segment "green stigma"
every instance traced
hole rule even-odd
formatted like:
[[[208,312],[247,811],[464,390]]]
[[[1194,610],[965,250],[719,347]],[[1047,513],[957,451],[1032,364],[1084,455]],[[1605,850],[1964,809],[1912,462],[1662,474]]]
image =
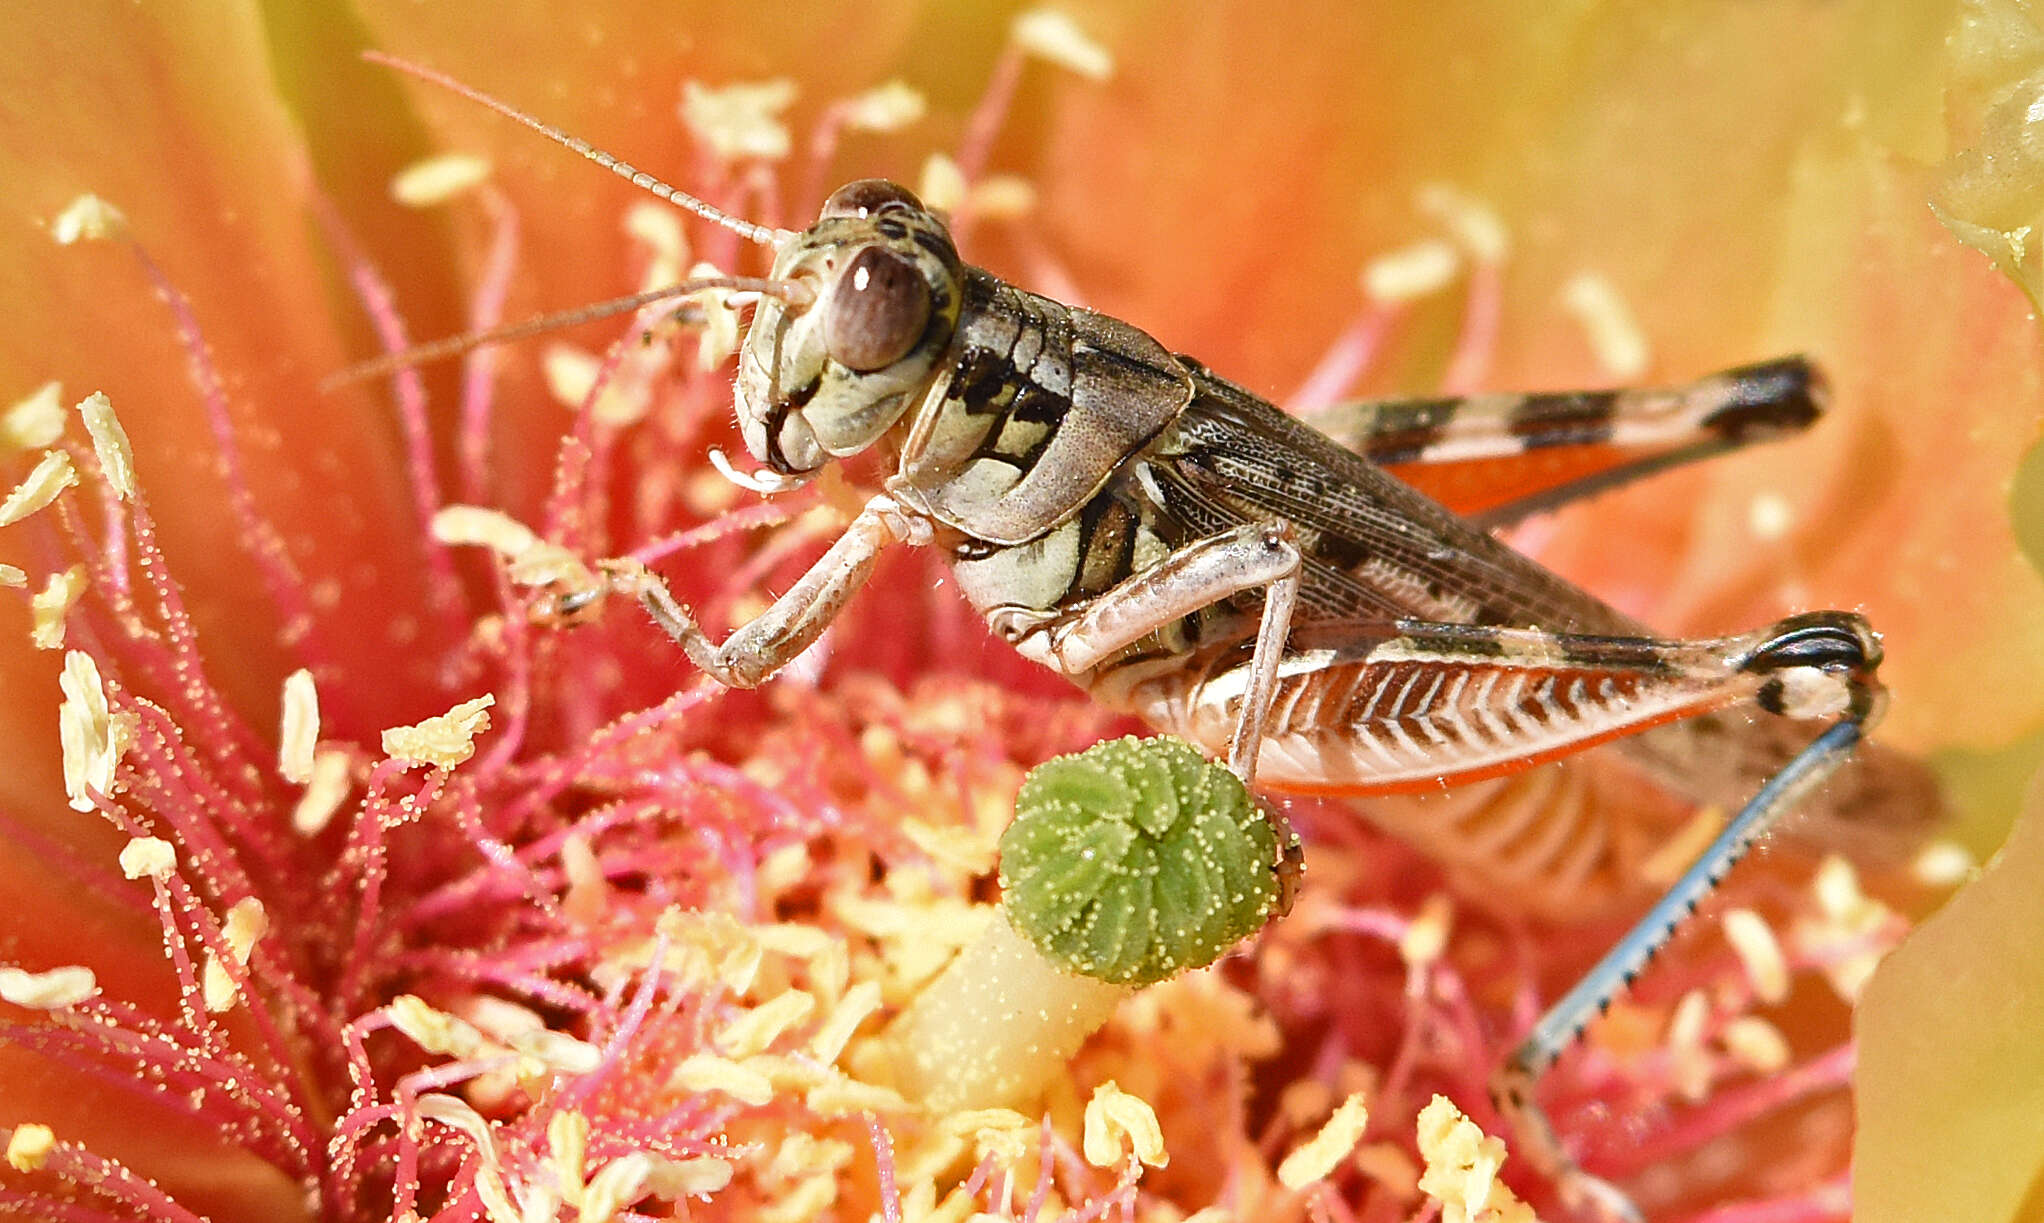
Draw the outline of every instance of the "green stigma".
[[[1016,800],[1016,816],[1000,842],[1003,907],[1011,924],[1048,959],[1069,971],[1114,984],[1145,985],[1209,963],[1266,922],[1279,901],[1276,834],[1238,778],[1177,738],[1124,738],[1046,762],[1028,775]]]

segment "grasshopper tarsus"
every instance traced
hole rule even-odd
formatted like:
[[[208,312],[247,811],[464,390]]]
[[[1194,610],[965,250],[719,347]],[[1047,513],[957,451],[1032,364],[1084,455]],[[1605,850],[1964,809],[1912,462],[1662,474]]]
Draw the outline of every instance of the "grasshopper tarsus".
[[[1493,1076],[1490,1086],[1491,1103],[1515,1134],[1514,1154],[1522,1156],[1552,1182],[1564,1208],[1577,1215],[1588,1215],[1600,1223],[1645,1223],[1644,1217],[1630,1197],[1616,1186],[1581,1169],[1567,1153],[1558,1135],[1533,1101],[1533,1089],[1541,1070],[1522,1065],[1516,1055]]]

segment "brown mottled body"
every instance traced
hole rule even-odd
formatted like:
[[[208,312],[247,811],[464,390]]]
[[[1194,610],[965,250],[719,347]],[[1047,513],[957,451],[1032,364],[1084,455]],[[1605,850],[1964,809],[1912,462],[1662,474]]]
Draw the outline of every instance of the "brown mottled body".
[[[1160,428],[1149,417],[1120,423],[1116,465],[1086,464],[1072,489],[1096,485],[1077,508],[1020,543],[1013,525],[941,510],[961,587],[998,633],[1031,657],[1062,670],[1100,699],[1222,756],[1238,721],[1253,662],[1263,594],[1245,590],[1165,622],[1088,668],[1060,668],[1055,636],[1091,605],[1200,540],[1249,523],[1284,523],[1304,558],[1299,593],[1256,763],[1259,783],[1282,790],[1373,796],[1362,809],[1378,822],[1530,908],[1571,913],[1641,888],[1637,861],[1660,843],[1666,824],[1627,828],[1628,817],[1665,821],[1667,809],[1598,802],[1607,787],[1570,781],[1480,783],[1648,726],[1662,728],[1622,744],[1637,763],[1690,799],[1734,805],[1790,758],[1777,717],[1705,712],[1758,694],[1761,678],[1737,673],[1738,640],[1677,645],[1652,640],[1645,629],[1274,406],[1139,334],[1121,353],[1124,381],[1150,386],[1153,404],[1183,404]],[[913,425],[901,469],[911,482],[965,471],[992,508],[1003,490],[1046,469],[1054,441],[1073,418],[1073,319],[1100,319],[969,272],[966,293],[972,308]],[[1754,430],[1762,393],[1790,423],[1814,418],[1806,369],[1786,361],[1705,381],[1699,391],[1485,398],[1494,418],[1535,422],[1515,435],[1551,440],[1560,421],[1575,439],[1591,442],[1633,403],[1651,404],[1659,423],[1686,415],[1685,434],[1711,413]],[[1425,459],[1427,443],[1399,405],[1371,406],[1400,458]],[[1461,454],[1483,446],[1439,403],[1425,410],[1438,448]],[[1524,634],[1463,633],[1429,648],[1406,638],[1405,623],[1527,630]],[[1479,783],[1446,798],[1436,793],[1451,782]],[[1583,638],[1632,639],[1629,650]]]

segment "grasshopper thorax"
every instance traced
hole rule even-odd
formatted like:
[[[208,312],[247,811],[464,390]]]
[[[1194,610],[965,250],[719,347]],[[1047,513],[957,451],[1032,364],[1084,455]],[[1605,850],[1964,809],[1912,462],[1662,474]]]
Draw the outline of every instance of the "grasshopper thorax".
[[[901,416],[924,386],[952,335],[959,314],[960,263],[945,224],[903,187],[878,179],[853,182],[831,195],[815,224],[785,241],[777,252],[773,276],[808,287],[814,300],[800,306],[768,297],[761,301],[743,345],[736,407],[743,440],[754,457],[778,474],[799,475],[869,447]]]

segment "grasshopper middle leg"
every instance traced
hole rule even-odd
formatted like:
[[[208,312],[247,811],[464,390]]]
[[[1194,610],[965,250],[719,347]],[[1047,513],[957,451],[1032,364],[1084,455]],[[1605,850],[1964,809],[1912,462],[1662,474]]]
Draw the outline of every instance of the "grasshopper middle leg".
[[[1267,591],[1253,653],[1252,672],[1229,743],[1228,765],[1247,784],[1254,784],[1257,759],[1293,617],[1302,571],[1302,556],[1286,526],[1250,524],[1190,544],[1163,561],[1092,598],[1083,607],[1034,630],[1047,638],[1047,660],[1069,675],[1087,671],[1125,647],[1181,618],[1240,593],[1261,588]]]

